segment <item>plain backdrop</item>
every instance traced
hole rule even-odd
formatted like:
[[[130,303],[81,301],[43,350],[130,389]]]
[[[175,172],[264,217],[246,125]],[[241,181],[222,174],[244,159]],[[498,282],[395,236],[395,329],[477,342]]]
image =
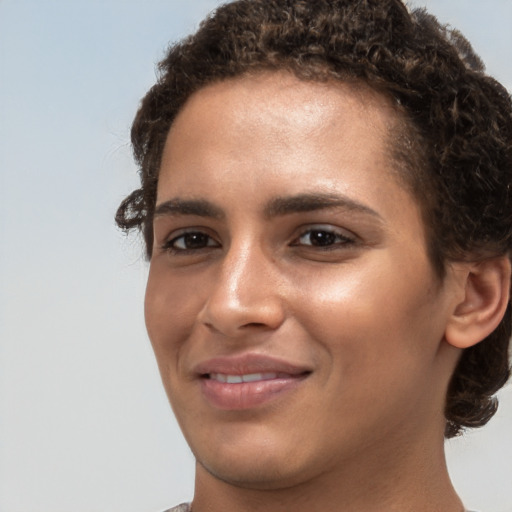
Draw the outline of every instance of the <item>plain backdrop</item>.
[[[113,218],[118,202],[138,184],[129,146],[129,128],[139,100],[155,80],[154,68],[168,43],[189,33],[218,2],[209,0],[0,0],[0,512],[157,512],[193,496],[193,460],[179,432],[164,395],[144,327],[142,309],[147,266],[142,255],[142,244],[137,237],[125,238],[114,226]],[[455,484],[468,507],[485,512],[512,512],[512,392],[510,386],[501,393],[501,411],[485,429],[447,443],[450,470]],[[443,21],[463,30],[488,66],[488,70],[512,91],[512,0],[416,0],[413,5],[425,5]]]

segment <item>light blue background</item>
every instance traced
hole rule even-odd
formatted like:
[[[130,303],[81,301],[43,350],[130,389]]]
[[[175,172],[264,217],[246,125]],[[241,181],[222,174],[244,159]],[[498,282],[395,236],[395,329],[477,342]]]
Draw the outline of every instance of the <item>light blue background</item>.
[[[172,417],[163,392],[143,324],[142,305],[146,271],[140,239],[123,237],[114,227],[113,218],[118,202],[138,184],[129,146],[129,128],[139,100],[155,79],[154,64],[161,58],[168,42],[188,33],[217,2],[213,0],[0,0],[0,487],[0,512],[156,512],[192,496],[193,461]],[[469,507],[487,512],[512,512],[512,394],[510,386],[500,394],[503,403],[498,415],[484,430],[448,444],[449,463],[455,484]],[[460,28],[471,40],[492,73],[512,91],[512,0],[418,0],[414,5],[426,5],[443,21]]]

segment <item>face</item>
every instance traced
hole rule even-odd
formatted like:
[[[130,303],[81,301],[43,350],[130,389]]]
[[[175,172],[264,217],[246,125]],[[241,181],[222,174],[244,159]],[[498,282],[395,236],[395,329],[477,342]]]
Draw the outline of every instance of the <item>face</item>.
[[[399,452],[421,444],[429,434],[442,435],[444,398],[450,371],[443,336],[452,297],[449,284],[437,280],[427,256],[425,233],[417,203],[395,176],[395,164],[389,156],[388,134],[398,120],[391,106],[378,94],[340,84],[307,83],[285,74],[264,74],[254,77],[240,78],[206,87],[190,98],[173,124],[166,143],[160,172],[154,228],[154,244],[145,305],[147,327],[171,405],[202,470],[224,481],[255,488],[291,485],[343,467],[356,455],[360,461],[391,460]]]

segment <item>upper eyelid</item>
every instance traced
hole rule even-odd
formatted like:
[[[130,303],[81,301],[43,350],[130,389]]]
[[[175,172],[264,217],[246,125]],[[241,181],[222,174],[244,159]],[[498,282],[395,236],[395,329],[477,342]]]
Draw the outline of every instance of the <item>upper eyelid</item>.
[[[215,237],[214,237],[208,233],[205,232],[200,230],[188,230],[178,234],[173,234],[172,236],[166,237],[167,242],[171,242],[189,235],[199,234],[204,235],[208,238],[216,241]]]
[[[332,233],[340,236],[345,238],[354,239],[358,239],[357,235],[348,229],[328,224],[312,224],[310,225],[304,226],[300,229],[298,235],[294,238],[299,238],[305,234],[311,231],[324,231]]]
[[[216,237],[216,233],[211,229],[205,226],[198,225],[200,226],[192,226],[178,227],[171,229],[166,229],[164,235],[157,237],[164,241],[176,238],[180,236],[185,235],[191,233],[202,233],[211,237],[214,238]]]
[[[215,235],[210,232],[212,231],[203,227],[185,227],[187,228],[182,228],[171,230],[166,236],[157,238],[155,236],[155,241],[159,246],[159,247],[164,249],[168,248],[178,239],[189,234],[199,233],[205,235],[216,242],[220,246],[221,244],[218,239]],[[157,241],[160,239],[162,241]]]
[[[292,241],[295,241],[309,232],[317,230],[330,232],[343,238],[354,240],[360,238],[350,230],[342,227],[326,223],[312,223],[300,226],[296,228],[295,233],[292,237]],[[158,237],[161,241],[159,245],[162,246],[167,246],[173,241],[188,234],[197,233],[201,233],[216,241],[220,245],[222,245],[216,232],[205,226],[188,226],[171,230],[165,237]],[[158,239],[155,236],[155,241]]]
[[[209,235],[201,232],[197,232],[191,231],[193,232],[187,232],[172,238],[164,244],[165,247],[172,248],[179,252],[182,251],[193,251],[200,250],[208,248],[213,248],[220,247],[219,242]],[[183,239],[188,235],[192,234],[200,234],[205,235],[208,240],[204,247],[188,248],[177,248],[176,244],[178,240]]]

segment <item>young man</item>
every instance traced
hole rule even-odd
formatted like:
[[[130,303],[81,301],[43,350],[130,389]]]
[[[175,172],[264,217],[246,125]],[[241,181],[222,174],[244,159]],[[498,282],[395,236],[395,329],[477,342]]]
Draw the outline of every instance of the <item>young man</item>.
[[[151,264],[146,299],[146,322],[169,400],[197,461],[193,512],[214,511],[464,511],[464,507],[451,484],[444,461],[443,440],[466,428],[485,424],[497,408],[492,396],[509,378],[508,346],[511,332],[510,285],[512,146],[512,105],[505,89],[484,74],[480,61],[460,34],[448,32],[422,10],[411,14],[399,0],[356,1],[242,0],[220,7],[191,38],[172,48],[161,65],[162,77],[145,98],[132,128],[135,155],[141,167],[141,186],[120,205],[117,220],[123,228],[141,227]]]

